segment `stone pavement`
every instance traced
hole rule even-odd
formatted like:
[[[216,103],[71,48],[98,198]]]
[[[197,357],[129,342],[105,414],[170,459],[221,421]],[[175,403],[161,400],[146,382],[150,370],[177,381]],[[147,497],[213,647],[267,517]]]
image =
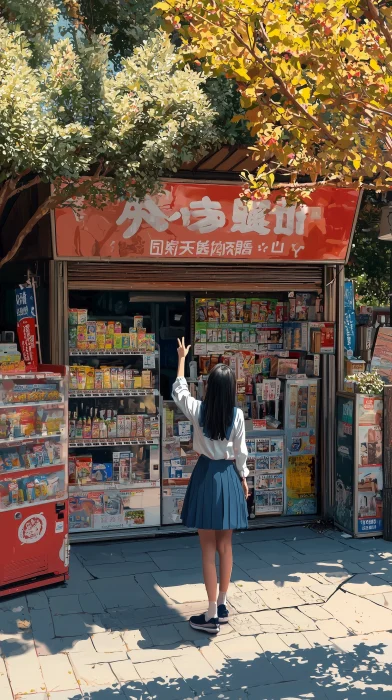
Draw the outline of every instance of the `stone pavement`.
[[[71,556],[71,577],[68,584],[0,601],[0,700],[150,700],[201,698],[210,700],[295,700],[313,698],[317,700],[359,700],[365,693],[368,700],[392,690],[392,544],[379,539],[351,540],[334,531],[319,532],[301,527],[235,533],[235,564],[229,596],[230,624],[222,627],[219,635],[212,639],[189,628],[188,615],[205,611],[205,593],[200,571],[201,560],[196,536],[73,546]]]

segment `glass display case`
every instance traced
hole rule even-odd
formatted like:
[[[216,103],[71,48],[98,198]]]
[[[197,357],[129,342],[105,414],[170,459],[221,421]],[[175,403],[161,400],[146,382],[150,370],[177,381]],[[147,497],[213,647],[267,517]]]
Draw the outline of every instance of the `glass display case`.
[[[154,342],[154,350],[146,352],[141,349],[70,349],[70,408],[69,431],[70,533],[100,531],[160,525],[160,427],[159,404],[159,354]]]

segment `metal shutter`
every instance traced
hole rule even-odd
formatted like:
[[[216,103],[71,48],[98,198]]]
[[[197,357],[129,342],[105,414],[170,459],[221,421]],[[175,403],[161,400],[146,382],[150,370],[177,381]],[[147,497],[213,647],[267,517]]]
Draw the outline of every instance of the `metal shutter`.
[[[154,261],[151,262],[68,262],[68,289],[73,290],[154,290],[215,291],[255,291],[272,292],[298,290],[310,291],[323,289],[323,267],[319,265],[301,264],[262,264],[241,262],[229,263],[203,262],[205,263],[190,262],[162,263]]]

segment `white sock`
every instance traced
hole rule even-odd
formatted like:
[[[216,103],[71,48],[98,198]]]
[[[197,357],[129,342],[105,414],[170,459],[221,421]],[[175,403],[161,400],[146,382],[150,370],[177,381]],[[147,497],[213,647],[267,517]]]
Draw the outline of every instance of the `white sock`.
[[[218,599],[217,604],[218,606],[224,604],[222,605],[226,605],[227,596],[226,592],[219,591]]]
[[[208,621],[212,619],[217,617],[217,603],[215,602],[210,602],[209,600],[208,610],[205,615],[206,621]]]

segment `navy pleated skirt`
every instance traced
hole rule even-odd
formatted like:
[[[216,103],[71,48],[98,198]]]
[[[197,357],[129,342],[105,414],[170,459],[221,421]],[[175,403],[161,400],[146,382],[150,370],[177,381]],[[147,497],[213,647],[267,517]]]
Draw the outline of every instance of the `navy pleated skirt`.
[[[247,505],[239,476],[232,461],[226,460],[213,460],[201,454],[193,471],[185,497],[181,516],[183,524],[190,528],[219,530],[242,529],[247,528],[248,518]]]

